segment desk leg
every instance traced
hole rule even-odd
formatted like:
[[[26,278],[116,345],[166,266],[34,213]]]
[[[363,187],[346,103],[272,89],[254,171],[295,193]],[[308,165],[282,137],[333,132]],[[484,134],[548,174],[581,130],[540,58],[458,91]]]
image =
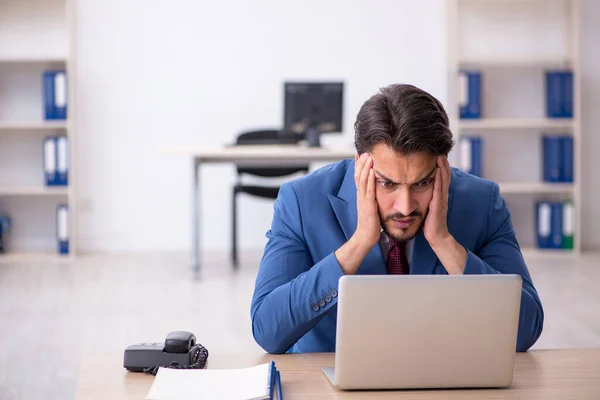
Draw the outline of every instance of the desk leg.
[[[192,202],[193,229],[192,236],[193,241],[192,250],[193,269],[196,276],[200,270],[200,196],[200,181],[199,172],[201,161],[195,157],[193,160],[193,179]]]

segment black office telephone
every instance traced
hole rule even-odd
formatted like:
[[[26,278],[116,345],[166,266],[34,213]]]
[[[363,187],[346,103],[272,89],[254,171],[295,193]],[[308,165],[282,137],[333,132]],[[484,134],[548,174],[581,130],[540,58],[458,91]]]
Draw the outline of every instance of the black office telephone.
[[[155,375],[158,371],[158,367],[165,367],[179,369],[201,369],[205,367],[208,356],[208,351],[204,346],[197,344],[194,334],[184,331],[176,331],[168,333],[164,343],[143,343],[131,345],[125,349],[124,358],[124,366],[128,371],[137,372],[143,372]]]

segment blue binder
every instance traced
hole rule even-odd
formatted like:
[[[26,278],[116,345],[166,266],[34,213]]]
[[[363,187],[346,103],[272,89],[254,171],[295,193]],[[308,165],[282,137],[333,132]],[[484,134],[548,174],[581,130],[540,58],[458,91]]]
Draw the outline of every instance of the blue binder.
[[[273,400],[283,400],[283,395],[282,388],[280,371],[278,369],[276,372],[276,387],[273,396],[272,395]]]
[[[0,215],[0,235],[7,232],[10,226],[10,217],[5,215]]]
[[[276,400],[283,400],[283,395],[281,385],[281,376],[279,370],[276,368],[274,360],[270,362],[269,381],[269,399]]]
[[[66,71],[62,70],[52,70],[50,71],[45,71],[43,75],[43,86],[44,116],[46,120],[63,120],[67,118],[67,80]]]
[[[562,85],[562,117],[567,118],[573,118],[574,111],[573,82],[573,71],[565,71],[561,73]]]
[[[563,80],[561,71],[546,71],[546,115],[550,118],[562,118],[563,116],[562,94],[563,90]]]
[[[68,205],[64,204],[57,205],[56,226],[56,230],[58,249],[59,254],[69,254],[69,212]]]
[[[0,215],[0,254],[2,254],[6,252],[6,239],[7,235],[10,225],[10,217],[6,216]]]
[[[563,223],[563,204],[560,202],[552,202],[551,205],[551,232],[550,247],[554,249],[562,249],[563,231],[562,225]]]
[[[573,118],[574,103],[573,72],[569,70],[556,70],[552,71],[546,71],[546,115],[550,118]]]
[[[56,158],[57,164],[56,168],[57,176],[57,185],[66,186],[68,185],[69,165],[68,138],[65,136],[61,136],[56,139]]]
[[[44,178],[46,186],[55,186],[58,184],[57,163],[56,138],[52,136],[44,138],[43,147],[43,164]]]
[[[536,203],[536,210],[537,244],[539,248],[551,248],[551,214],[552,212],[551,203],[543,201]]]
[[[562,137],[556,136],[548,136],[544,135],[542,138],[543,162],[542,166],[543,174],[543,181],[548,182],[561,182],[562,176],[561,147]]]
[[[463,119],[476,119],[481,118],[481,73],[478,71],[466,71],[460,71],[459,80],[460,102],[459,100],[460,118]]]
[[[56,119],[56,113],[54,103],[54,82],[53,77],[54,75],[52,71],[46,71],[43,75],[43,90],[44,112],[44,116],[46,120]]]
[[[561,136],[560,146],[561,160],[560,158],[561,166],[561,182],[568,182],[572,183],[574,180],[574,171],[573,136]]]
[[[460,168],[464,171],[476,176],[481,177],[483,176],[482,165],[482,139],[479,137],[463,137],[460,141],[460,153],[461,163]]]

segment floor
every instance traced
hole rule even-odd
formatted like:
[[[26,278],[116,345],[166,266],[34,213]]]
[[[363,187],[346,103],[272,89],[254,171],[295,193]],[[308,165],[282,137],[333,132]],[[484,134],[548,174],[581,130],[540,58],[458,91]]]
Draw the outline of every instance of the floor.
[[[226,253],[205,254],[204,266],[200,279],[194,279],[187,254],[135,256],[84,256],[72,261],[0,261],[0,399],[75,399],[79,371],[84,353],[88,365],[90,355],[123,350],[127,345],[144,341],[162,341],[168,332],[175,330],[190,330],[211,353],[262,352],[252,339],[249,312],[250,301],[260,253],[245,253],[239,272],[232,272]],[[590,254],[580,258],[532,257],[527,262],[545,309],[545,325],[543,333],[535,348],[600,347],[600,254]]]

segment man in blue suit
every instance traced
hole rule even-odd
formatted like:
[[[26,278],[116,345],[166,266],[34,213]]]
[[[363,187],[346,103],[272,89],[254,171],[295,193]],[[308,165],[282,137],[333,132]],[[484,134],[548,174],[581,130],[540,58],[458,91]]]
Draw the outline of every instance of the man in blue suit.
[[[439,100],[411,85],[393,85],[383,89],[363,104],[355,122],[356,158],[324,167],[305,177],[282,185],[275,204],[272,225],[267,234],[268,241],[258,273],[251,308],[253,335],[258,344],[269,353],[335,351],[338,279],[346,274],[519,274],[523,281],[516,351],[526,351],[536,342],[543,328],[543,309],[517,242],[508,210],[496,184],[450,167],[446,157],[454,144],[446,112]]]

